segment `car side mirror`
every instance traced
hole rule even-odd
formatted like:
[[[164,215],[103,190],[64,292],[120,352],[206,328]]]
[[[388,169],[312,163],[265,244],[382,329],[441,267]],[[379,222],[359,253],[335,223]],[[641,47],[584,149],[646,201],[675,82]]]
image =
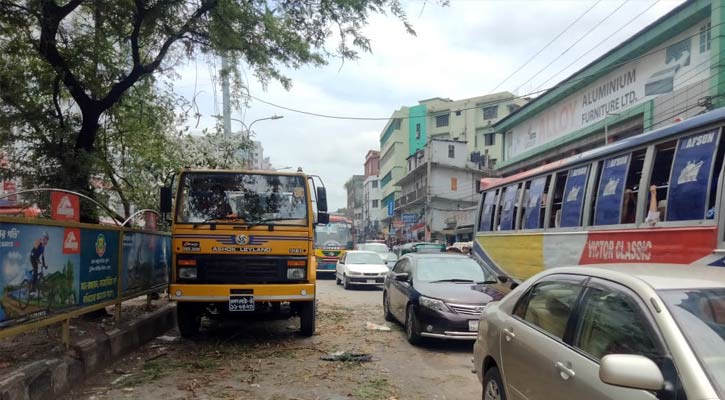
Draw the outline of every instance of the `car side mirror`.
[[[171,187],[165,186],[160,188],[160,213],[165,214],[171,213],[172,209],[172,191]]]
[[[397,281],[404,282],[408,282],[410,277],[408,273],[397,273],[396,275],[395,273],[394,279]]]
[[[319,213],[327,213],[328,209],[326,193],[326,191],[325,187],[318,187],[316,188],[317,196],[317,209]]]
[[[329,222],[329,214],[326,212],[318,212],[317,217],[317,224],[320,225],[327,225]]]
[[[655,391],[663,390],[665,383],[662,373],[658,366],[650,359],[639,355],[611,354],[603,357],[600,364],[599,373],[600,380],[605,383],[615,386],[637,389]]]

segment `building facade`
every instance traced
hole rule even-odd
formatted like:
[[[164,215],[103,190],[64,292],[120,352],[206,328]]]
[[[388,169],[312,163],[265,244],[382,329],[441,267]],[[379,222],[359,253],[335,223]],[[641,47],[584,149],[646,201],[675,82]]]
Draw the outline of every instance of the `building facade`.
[[[432,140],[456,140],[465,146],[457,151],[466,161],[476,165],[479,170],[490,172],[502,158],[503,144],[494,133],[494,126],[498,121],[527,103],[527,99],[518,98],[508,91],[456,101],[442,98],[433,98],[419,101],[417,105],[410,107],[402,107],[394,112],[380,135],[380,183],[383,231],[400,229],[403,225],[400,210],[396,211],[396,202],[403,194],[398,182],[409,173],[408,158],[420,151]]]
[[[464,141],[441,139],[431,139],[425,146],[407,158],[406,175],[396,183],[401,189],[401,197],[395,201],[395,213],[401,217],[394,235],[400,240],[436,240],[442,242],[466,241],[472,239],[473,228],[480,185],[480,179],[491,175],[486,171],[481,169],[478,163],[470,161],[468,143]]]
[[[345,187],[347,194],[347,209],[348,215],[346,216],[352,220],[355,231],[356,237],[360,238],[363,226],[363,185],[365,178],[363,175],[354,175],[345,183]]]
[[[497,166],[501,174],[509,175],[566,157],[646,131],[662,127],[697,114],[725,103],[725,66],[721,50],[725,45],[722,22],[725,17],[725,0],[686,2],[644,29],[495,125],[495,131],[500,134],[504,147],[503,159]]]
[[[265,157],[264,153],[264,149],[261,141],[256,140],[252,142],[254,146],[250,149],[249,158],[249,164],[251,169],[260,170],[272,170],[270,159],[269,157]]]
[[[376,150],[369,150],[366,156],[364,165],[365,177],[363,184],[363,207],[362,220],[363,240],[379,238],[381,226],[379,221],[384,217],[382,212],[379,182],[379,172],[380,152]]]

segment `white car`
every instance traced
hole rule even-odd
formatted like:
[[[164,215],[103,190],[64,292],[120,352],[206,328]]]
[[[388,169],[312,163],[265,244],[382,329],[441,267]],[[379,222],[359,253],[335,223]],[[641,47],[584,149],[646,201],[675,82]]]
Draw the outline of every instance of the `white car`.
[[[336,267],[336,282],[338,285],[342,284],[345,289],[349,289],[354,285],[382,285],[386,274],[389,270],[385,262],[378,253],[371,251],[355,251],[347,251],[344,256],[338,260]]]

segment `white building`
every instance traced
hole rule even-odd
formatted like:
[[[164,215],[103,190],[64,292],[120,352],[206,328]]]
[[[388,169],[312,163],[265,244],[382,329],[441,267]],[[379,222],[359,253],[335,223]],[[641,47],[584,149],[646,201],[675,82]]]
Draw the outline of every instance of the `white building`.
[[[249,153],[249,168],[257,170],[272,170],[270,158],[264,156],[264,149],[261,141],[255,140],[251,149]]]
[[[395,201],[395,210],[404,225],[400,236],[405,239],[437,240],[442,241],[471,240],[481,178],[489,175],[489,170],[483,170],[479,163],[470,162],[468,142],[456,140],[432,139],[422,148],[407,158],[407,173],[395,184],[401,187],[401,197]]]

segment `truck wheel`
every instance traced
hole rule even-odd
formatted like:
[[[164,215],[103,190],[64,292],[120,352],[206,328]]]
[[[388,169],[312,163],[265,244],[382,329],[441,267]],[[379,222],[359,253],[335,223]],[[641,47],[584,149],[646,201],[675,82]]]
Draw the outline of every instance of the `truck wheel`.
[[[181,336],[185,338],[190,338],[198,335],[200,329],[201,315],[200,307],[196,304],[193,303],[177,302],[177,323]]]
[[[316,306],[316,302],[314,299],[313,301],[305,302],[300,303],[300,309],[299,309],[301,333],[304,336],[309,337],[313,336],[315,332]]]

